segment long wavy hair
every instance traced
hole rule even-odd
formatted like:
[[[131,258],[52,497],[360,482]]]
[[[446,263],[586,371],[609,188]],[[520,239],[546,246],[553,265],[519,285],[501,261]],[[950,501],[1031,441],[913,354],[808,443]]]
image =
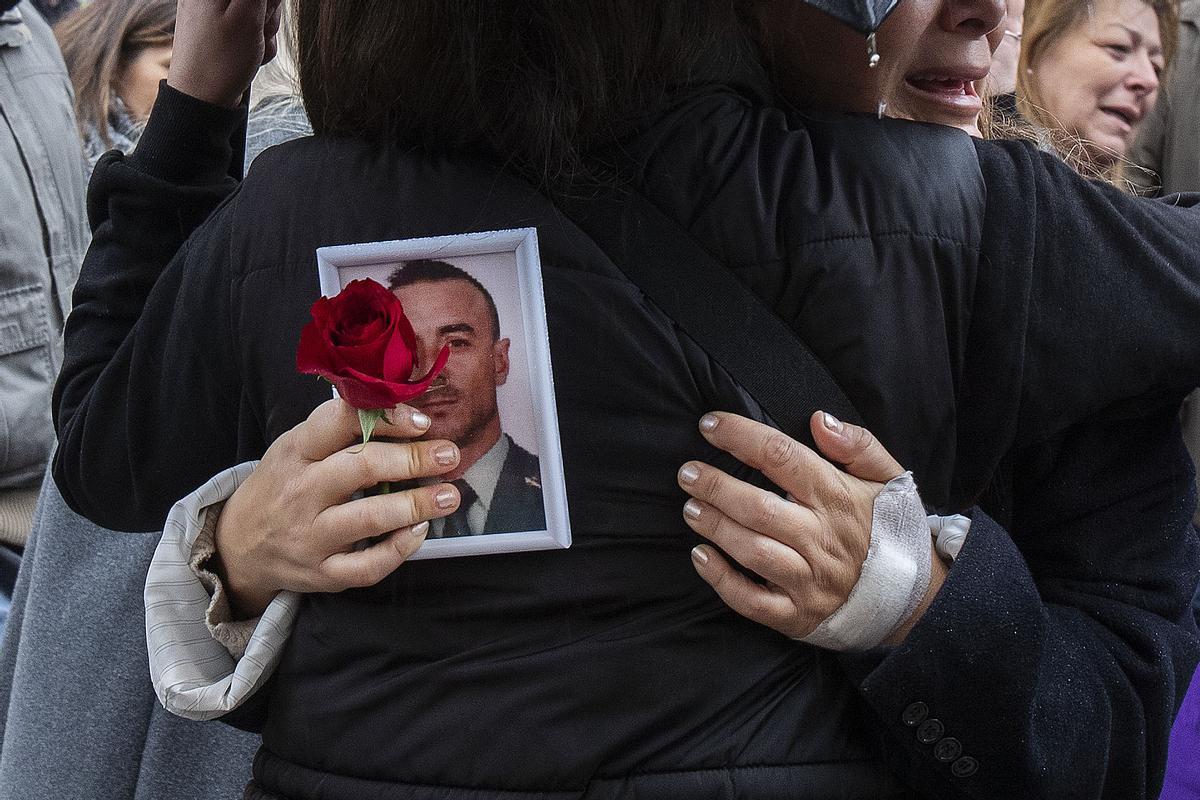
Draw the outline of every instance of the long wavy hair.
[[[75,93],[77,118],[82,132],[91,127],[97,131],[106,146],[112,146],[107,122],[116,86],[125,68],[146,48],[172,45],[176,18],[176,0],[97,0],[63,17],[54,29]]]

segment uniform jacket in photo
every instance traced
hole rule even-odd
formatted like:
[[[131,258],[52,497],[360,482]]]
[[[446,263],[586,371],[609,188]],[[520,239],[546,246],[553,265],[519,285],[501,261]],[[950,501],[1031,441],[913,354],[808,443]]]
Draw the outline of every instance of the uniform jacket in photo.
[[[545,530],[546,526],[540,467],[537,457],[522,448],[509,437],[509,448],[493,496],[492,501],[482,533],[498,533]]]

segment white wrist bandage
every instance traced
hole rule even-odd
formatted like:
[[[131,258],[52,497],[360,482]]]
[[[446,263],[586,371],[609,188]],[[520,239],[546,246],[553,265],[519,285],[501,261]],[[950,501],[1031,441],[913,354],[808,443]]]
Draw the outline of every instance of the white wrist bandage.
[[[875,500],[870,543],[860,576],[844,604],[801,641],[835,651],[865,650],[879,645],[916,610],[929,588],[931,577],[931,529],[910,471],[889,481]]]

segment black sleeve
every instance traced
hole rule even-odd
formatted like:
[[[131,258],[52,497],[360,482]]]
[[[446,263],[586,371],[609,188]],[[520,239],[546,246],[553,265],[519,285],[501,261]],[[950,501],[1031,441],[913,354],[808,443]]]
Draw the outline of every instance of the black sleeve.
[[[1166,402],[1133,418],[1087,423],[1017,456],[1010,532],[976,508],[966,544],[933,604],[900,646],[842,658],[891,743],[895,767],[930,796],[950,798],[1155,798],[1162,780],[1170,727],[1200,656],[1200,640],[1190,608],[1200,566],[1200,547],[1190,520],[1195,497],[1190,463],[1178,437],[1177,405]]]
[[[1134,197],[1106,184],[1083,180],[1059,160],[1024,143],[978,142],[976,146],[987,189],[983,254],[991,279],[1005,291],[1004,282],[1028,272],[1027,321],[1012,319],[1016,330],[1025,322],[1018,441],[1027,445],[1118,403],[1186,391],[1200,385],[1200,194],[1178,195],[1162,200]]]
[[[127,158],[113,151],[100,159],[89,188],[88,211],[95,234],[83,264],[64,333],[65,362],[54,391],[54,414],[59,443],[53,465],[54,479],[72,509],[107,529],[159,530],[169,508],[149,499],[165,496],[156,488],[165,476],[145,454],[152,442],[170,430],[173,452],[186,452],[184,481],[196,485],[230,463],[226,439],[234,436],[235,423],[222,409],[230,400],[220,378],[234,369],[229,343],[208,341],[209,330],[229,329],[208,320],[229,313],[228,278],[215,278],[228,258],[219,224],[184,247],[189,236],[238,185],[228,174],[236,152],[230,141],[244,122],[245,110],[218,108],[189,97],[162,83],[153,113],[135,151]],[[187,309],[206,309],[205,318]],[[212,368],[225,360],[225,370]]]

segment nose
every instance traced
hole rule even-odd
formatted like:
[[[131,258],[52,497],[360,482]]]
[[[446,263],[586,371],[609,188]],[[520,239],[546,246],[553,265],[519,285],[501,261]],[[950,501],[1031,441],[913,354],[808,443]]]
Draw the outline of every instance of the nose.
[[[1007,4],[1005,0],[942,0],[939,16],[939,23],[946,31],[968,35],[975,39],[985,37],[999,27],[1007,15]]]
[[[1126,80],[1126,87],[1137,94],[1145,96],[1154,94],[1159,88],[1160,80],[1154,64],[1146,52],[1140,52],[1134,61]]]
[[[428,370],[434,363],[438,354],[436,351],[432,352],[430,346],[419,338],[413,351],[414,364],[412,373],[413,377],[425,375]]]

